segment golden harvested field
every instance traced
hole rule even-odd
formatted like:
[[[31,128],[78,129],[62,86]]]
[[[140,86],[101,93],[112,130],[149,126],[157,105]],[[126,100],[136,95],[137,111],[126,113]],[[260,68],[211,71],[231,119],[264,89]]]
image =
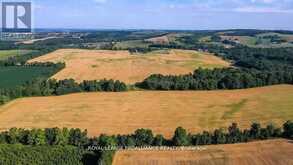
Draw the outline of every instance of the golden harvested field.
[[[150,128],[156,133],[164,134],[167,137],[171,137],[175,129],[179,126],[186,128],[190,132],[197,132],[205,130],[212,130],[216,128],[229,126],[233,121],[239,123],[240,127],[245,128],[250,126],[251,122],[258,121],[264,124],[272,122],[279,125],[288,120],[293,120],[293,85],[281,85],[277,86],[242,90],[224,91],[172,91],[168,92],[156,91],[137,91],[117,93],[86,93],[72,94],[63,96],[41,97],[24,98],[18,99],[0,107],[0,130],[8,129],[12,127],[29,128],[65,127],[87,129],[90,135],[98,135],[102,133],[111,134],[129,134],[140,128]]]
[[[120,80],[127,83],[131,83],[140,82],[152,74],[156,73],[165,75],[170,74],[186,74],[191,72],[198,67],[208,68],[223,67],[229,67],[229,63],[213,55],[205,53],[205,54],[194,51],[176,50],[172,50],[168,53],[153,52],[145,55],[132,55],[127,51],[117,51],[95,50],[67,49],[62,49],[29,61],[30,62],[65,62],[67,67],[52,77],[58,79],[72,78],[78,81],[87,80],[111,79]]]
[[[190,151],[119,151],[115,154],[113,165],[180,165],[293,165],[293,142],[288,140],[278,139],[277,140],[273,140],[254,142],[243,144],[220,145],[208,146],[204,146],[202,150]]]

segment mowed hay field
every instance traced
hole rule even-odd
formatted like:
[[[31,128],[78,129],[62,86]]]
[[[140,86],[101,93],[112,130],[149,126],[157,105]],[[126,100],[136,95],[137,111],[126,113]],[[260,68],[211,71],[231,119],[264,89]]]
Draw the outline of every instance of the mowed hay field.
[[[122,81],[128,83],[135,83],[143,80],[152,74],[162,74],[166,75],[171,74],[186,74],[192,72],[199,67],[207,68],[224,67],[229,67],[229,63],[217,57],[207,53],[200,53],[195,51],[181,50],[170,50],[169,53],[153,52],[146,54],[140,54],[132,55],[127,51],[118,51],[96,50],[66,49],[61,49],[54,52],[29,61],[30,62],[65,62],[67,67],[52,77],[56,79],[61,79],[72,78],[79,82],[85,80],[113,79]]]
[[[285,121],[293,119],[293,85],[280,85],[275,86],[251,89],[227,91],[171,91],[167,92],[157,91],[138,91],[115,93],[86,93],[72,94],[63,96],[41,97],[24,98],[18,99],[0,107],[0,129],[5,130],[12,127],[29,128],[63,127],[87,129],[90,135],[94,136],[102,133],[111,134],[129,134],[140,128],[148,128],[169,138],[173,135],[175,129],[179,126],[186,128],[190,132],[194,133],[206,130],[212,130],[216,128],[229,126],[233,122],[237,122],[241,128],[245,128],[250,127],[251,122],[258,121],[262,124],[267,124],[271,122],[281,126]]]
[[[119,151],[115,154],[113,165],[180,165],[293,165],[293,142],[288,140],[276,139],[278,140],[273,140],[254,142],[243,144],[220,145],[208,146],[204,146],[202,150],[190,151]]]
[[[165,36],[156,37],[148,39],[146,39],[146,41],[151,42],[157,44],[168,44],[169,42],[169,40],[168,35],[163,35]]]

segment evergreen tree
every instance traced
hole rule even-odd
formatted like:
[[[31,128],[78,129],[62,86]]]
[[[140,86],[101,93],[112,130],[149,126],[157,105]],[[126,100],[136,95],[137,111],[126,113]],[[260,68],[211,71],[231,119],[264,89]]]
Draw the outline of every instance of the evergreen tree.
[[[158,146],[163,146],[164,144],[165,139],[164,138],[162,135],[156,135],[153,142],[153,145]]]
[[[291,121],[287,121],[287,122],[283,124],[283,128],[284,132],[283,131],[284,137],[293,139],[293,122]]]
[[[175,132],[172,142],[173,140],[173,144],[176,146],[188,146],[190,144],[189,137],[187,135],[186,130],[181,127],[178,127],[175,131]]]

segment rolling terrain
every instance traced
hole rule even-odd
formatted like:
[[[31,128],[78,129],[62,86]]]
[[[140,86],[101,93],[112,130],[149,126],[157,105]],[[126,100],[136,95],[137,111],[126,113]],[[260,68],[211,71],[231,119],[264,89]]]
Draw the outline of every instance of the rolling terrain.
[[[250,127],[251,122],[256,121],[262,124],[267,124],[272,122],[278,125],[293,118],[293,85],[280,85],[276,86],[241,90],[205,91],[171,91],[167,92],[157,91],[137,91],[117,93],[81,93],[62,96],[40,97],[35,97],[18,99],[0,107],[0,130],[5,130],[12,127],[31,128],[64,127],[87,129],[90,135],[98,135],[102,133],[111,134],[129,134],[140,128],[147,128],[151,129],[156,133],[160,133],[168,137],[172,136],[175,129],[180,126],[184,127],[190,132],[199,132],[205,130],[211,130],[221,127],[226,127],[233,122],[237,122],[241,128],[245,128]]]
[[[92,159],[109,161],[113,158],[106,152],[91,152],[86,148],[90,145],[107,145],[104,143],[141,146],[147,135],[156,136],[155,140],[148,140],[147,145],[155,146],[160,145],[177,146],[182,145],[211,144],[205,140],[211,140],[213,144],[222,144],[218,138],[223,134],[225,143],[237,143],[245,141],[241,138],[250,138],[256,140],[262,140],[266,138],[292,138],[291,123],[282,127],[282,123],[293,119],[293,85],[283,85],[267,86],[274,84],[292,84],[292,72],[293,32],[245,30],[227,30],[225,31],[204,31],[200,32],[184,31],[149,31],[127,31],[56,33],[51,37],[51,33],[40,34],[42,38],[12,45],[7,44],[0,53],[0,135],[0,151],[6,150],[6,153],[0,152],[0,159],[5,157],[9,162],[41,160],[48,157],[61,162],[75,157],[84,163]],[[179,151],[118,151],[114,159],[114,165],[134,165],[139,164],[154,165],[187,164],[198,165],[227,165],[231,164],[248,165],[252,164],[263,165],[293,165],[292,141],[281,139],[266,140],[243,144],[202,146],[202,150],[191,151],[184,147]],[[258,122],[263,126],[272,123],[281,130],[260,129],[260,136],[254,135],[253,127],[248,134],[245,130],[236,140],[233,130],[228,132],[228,126],[235,122],[241,130],[251,127],[252,122]],[[35,78],[53,79],[62,80],[72,78],[78,83],[68,80],[58,82],[34,81],[20,87],[15,87]],[[67,152],[63,147],[67,145],[80,147],[85,155],[78,157],[79,153]],[[215,71],[199,70],[194,74],[189,74],[199,67],[212,69],[234,67],[227,69],[215,69]],[[66,67],[62,64],[46,64],[26,65],[26,64],[49,62],[64,62]],[[152,74],[174,75],[172,76],[154,76],[141,83],[133,84],[142,81]],[[51,156],[49,150],[61,147],[60,152],[52,151],[58,155]],[[211,131],[211,139],[206,138],[202,131]],[[104,78],[124,81],[127,84],[111,81],[103,81]],[[80,83],[84,80],[102,80],[98,82]],[[217,128],[223,128],[225,133],[213,132]],[[40,54],[30,55],[34,50],[39,50]],[[61,128],[80,128],[68,131]],[[185,129],[192,137],[184,135]],[[21,151],[20,144],[27,149]],[[180,126],[184,128],[173,133]],[[73,159],[71,164],[80,162]],[[250,88],[256,86],[266,86],[257,88]],[[143,129],[151,129],[153,133]],[[165,137],[160,139],[159,133]],[[20,44],[20,50],[15,49]],[[85,133],[78,131],[86,129]],[[214,52],[217,56],[207,52]],[[29,130],[16,129],[24,128]]]
[[[254,36],[244,35],[220,35],[221,39],[230,41],[243,45],[256,48],[273,48],[288,47],[292,47],[293,45],[293,35],[291,34],[282,34],[278,33],[268,32],[269,33],[264,33],[253,35]]]
[[[68,49],[61,49],[49,54],[31,60],[28,62],[65,62],[67,67],[52,77],[59,80],[61,79],[72,78],[79,82],[85,80],[113,79],[122,81],[128,83],[135,83],[143,80],[152,74],[162,74],[166,75],[173,74],[187,74],[194,71],[197,67],[209,68],[228,67],[230,63],[208,53],[202,53],[194,51],[178,50],[170,50],[169,53],[162,53],[161,51],[148,53],[149,54],[138,54],[132,55],[127,51],[118,51],[96,50]]]
[[[203,146],[202,150],[190,151],[119,151],[115,154],[113,165],[140,165],[138,164],[151,165],[155,164],[158,165],[215,165],[249,165],[253,164],[262,165],[289,165],[293,164],[293,160],[292,156],[293,152],[293,145],[292,141],[279,139],[275,140],[270,140],[266,141],[254,142],[243,144],[231,144],[225,145],[207,146]]]

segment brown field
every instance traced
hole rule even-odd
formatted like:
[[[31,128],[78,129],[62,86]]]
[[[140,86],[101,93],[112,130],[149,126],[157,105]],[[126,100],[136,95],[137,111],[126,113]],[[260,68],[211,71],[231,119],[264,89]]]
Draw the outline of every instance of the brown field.
[[[168,44],[169,43],[169,39],[167,35],[164,36],[151,38],[149,39],[147,39],[145,40],[156,44]]]
[[[116,51],[94,50],[66,49],[62,49],[29,61],[30,62],[65,62],[67,67],[52,77],[56,79],[61,79],[72,78],[79,82],[85,80],[97,80],[106,78],[111,79],[120,80],[127,83],[135,83],[143,80],[152,74],[158,73],[166,75],[171,74],[187,74],[199,67],[207,68],[224,67],[229,66],[229,63],[217,57],[207,53],[201,53],[194,51],[174,50],[170,50],[169,53],[152,52],[146,55],[130,55],[128,51]]]
[[[286,41],[291,42],[293,41],[293,35],[282,35],[280,36],[286,40]]]
[[[278,139],[277,140],[273,140],[254,142],[243,144],[220,145],[208,146],[203,146],[203,150],[191,151],[118,151],[114,158],[113,165],[293,165],[293,142],[288,140]]]
[[[145,41],[151,42],[157,44],[169,44],[170,42],[181,43],[177,41],[177,39],[185,36],[189,36],[192,34],[188,33],[169,33],[163,36],[150,38],[151,39],[146,39]]]
[[[150,128],[156,133],[164,134],[167,137],[171,137],[175,129],[179,126],[185,127],[188,131],[193,133],[205,130],[211,130],[221,127],[226,127],[233,122],[238,122],[241,128],[246,128],[250,126],[251,122],[258,121],[264,124],[272,122],[279,125],[288,120],[293,120],[293,85],[280,85],[275,86],[242,90],[224,91],[172,91],[168,92],[156,91],[137,91],[117,93],[81,93],[62,96],[42,97],[35,97],[18,99],[0,107],[0,130],[5,130],[12,127],[31,128],[63,127],[87,129],[90,135],[98,135],[102,133],[111,134],[129,134],[140,128]]]

